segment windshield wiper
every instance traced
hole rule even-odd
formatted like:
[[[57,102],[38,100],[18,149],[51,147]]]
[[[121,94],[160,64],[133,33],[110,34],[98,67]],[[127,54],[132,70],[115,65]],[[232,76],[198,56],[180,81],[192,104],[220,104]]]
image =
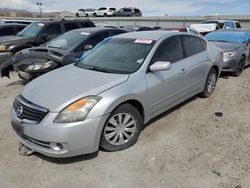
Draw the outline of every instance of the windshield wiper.
[[[209,41],[216,42],[229,42],[231,41],[219,40],[211,40]]]
[[[54,48],[61,49],[63,48],[59,47],[47,45],[46,47]]]
[[[95,71],[108,73],[112,73],[112,72],[105,69],[101,67],[92,66],[83,64],[78,62],[75,63],[75,64],[80,67],[84,69],[91,70]]]

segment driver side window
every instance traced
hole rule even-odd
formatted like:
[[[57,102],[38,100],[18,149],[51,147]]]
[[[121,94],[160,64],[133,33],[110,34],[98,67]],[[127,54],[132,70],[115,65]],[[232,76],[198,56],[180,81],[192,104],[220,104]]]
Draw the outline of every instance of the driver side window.
[[[180,41],[178,37],[174,36],[175,37],[171,37],[162,42],[156,51],[156,52],[153,57],[151,63],[152,64],[158,61],[167,61],[171,63],[173,63],[182,59],[183,58],[181,46]]]

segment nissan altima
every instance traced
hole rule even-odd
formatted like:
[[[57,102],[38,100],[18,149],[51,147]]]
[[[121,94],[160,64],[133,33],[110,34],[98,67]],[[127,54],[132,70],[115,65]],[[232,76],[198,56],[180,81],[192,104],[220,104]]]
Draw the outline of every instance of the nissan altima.
[[[198,36],[184,33],[161,31],[145,31],[119,35],[106,39],[82,57],[78,62],[58,69],[42,76],[27,84],[21,93],[15,99],[11,109],[11,123],[21,143],[32,150],[53,157],[67,157],[90,153],[98,151],[99,147],[107,151],[116,151],[125,149],[136,143],[144,124],[154,117],[199,93],[203,97],[209,97],[213,92],[216,86],[217,79],[220,74],[222,65],[222,54],[217,48]]]

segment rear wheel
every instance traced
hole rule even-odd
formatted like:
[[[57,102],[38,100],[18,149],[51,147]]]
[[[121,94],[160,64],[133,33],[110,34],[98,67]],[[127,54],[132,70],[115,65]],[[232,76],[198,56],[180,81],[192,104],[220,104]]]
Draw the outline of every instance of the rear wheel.
[[[97,17],[97,14],[95,13],[94,12],[93,17]]]
[[[104,17],[107,17],[108,16],[107,13],[104,13]]]
[[[245,67],[245,62],[246,60],[243,56],[238,64],[237,68],[236,69],[234,73],[233,71],[233,76],[238,77],[240,76],[243,71]]]
[[[76,13],[76,17],[79,17],[79,13]]]
[[[129,104],[123,104],[114,110],[109,117],[105,125],[104,126],[103,131],[101,137],[100,145],[104,150],[109,151],[117,151],[122,150],[128,148],[136,143],[140,134],[142,127],[142,119],[141,115],[135,107]]]
[[[209,73],[207,77],[203,92],[199,95],[202,95],[200,96],[206,98],[208,97],[214,92],[216,85],[218,77],[218,75],[217,71],[213,68],[209,71]]]

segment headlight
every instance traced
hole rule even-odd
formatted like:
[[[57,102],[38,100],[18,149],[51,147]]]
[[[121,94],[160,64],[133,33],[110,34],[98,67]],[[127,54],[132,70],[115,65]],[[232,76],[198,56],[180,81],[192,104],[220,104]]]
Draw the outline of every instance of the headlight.
[[[29,65],[26,69],[25,71],[31,71],[44,70],[56,65],[57,64],[53,61],[48,61],[48,62],[41,64],[37,64]]]
[[[57,116],[54,121],[54,122],[59,123],[71,123],[75,122],[84,121],[90,111],[101,99],[101,97],[97,96],[88,96],[90,97],[83,98],[76,101],[71,104],[61,111]]]
[[[0,45],[0,51],[6,51],[6,46],[4,45]]]
[[[229,52],[225,52],[223,53],[223,57],[224,59],[228,59],[232,57],[237,55],[237,52],[235,51],[231,51]]]

